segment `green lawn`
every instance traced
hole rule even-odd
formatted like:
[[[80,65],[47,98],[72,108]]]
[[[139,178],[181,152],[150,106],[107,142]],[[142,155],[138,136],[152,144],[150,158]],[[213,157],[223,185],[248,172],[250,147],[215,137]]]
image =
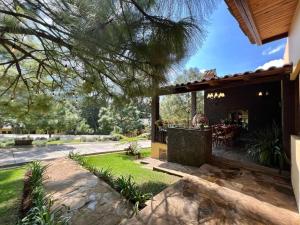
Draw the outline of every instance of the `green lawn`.
[[[159,172],[153,171],[149,169],[145,168],[140,164],[135,162],[134,161],[133,157],[129,156],[124,153],[112,153],[110,154],[105,154],[94,156],[90,156],[86,157],[89,164],[96,166],[98,168],[110,169],[115,177],[122,176],[127,176],[131,175],[136,183],[138,184],[142,191],[146,192],[150,192],[155,195],[161,191],[166,187],[171,184],[175,182],[179,179],[178,177]],[[150,149],[142,150],[142,156],[145,157],[150,156]]]
[[[26,169],[25,167],[20,167],[12,169],[4,169],[0,170],[0,225],[12,225],[17,223],[18,212],[20,204],[20,200],[22,196],[23,184],[23,180]]]

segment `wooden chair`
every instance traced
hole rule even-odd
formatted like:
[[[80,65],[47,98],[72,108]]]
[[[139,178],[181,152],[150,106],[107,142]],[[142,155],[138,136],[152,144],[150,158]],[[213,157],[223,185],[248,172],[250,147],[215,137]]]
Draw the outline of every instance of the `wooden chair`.
[[[216,144],[218,145],[227,146],[231,146],[232,144],[233,139],[234,135],[234,130],[229,126],[223,127],[225,126],[222,126],[218,128],[216,139]]]

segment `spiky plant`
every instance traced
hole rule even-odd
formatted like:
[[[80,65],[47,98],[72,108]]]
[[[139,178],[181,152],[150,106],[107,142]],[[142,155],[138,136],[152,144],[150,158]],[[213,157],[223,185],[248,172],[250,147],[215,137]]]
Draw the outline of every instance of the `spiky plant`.
[[[275,122],[271,125],[273,126],[258,130],[252,134],[250,138],[250,142],[246,146],[249,157],[260,163],[260,164],[279,168],[280,170],[283,169],[285,163],[288,163],[288,159],[283,149],[282,143],[281,130],[279,126]]]

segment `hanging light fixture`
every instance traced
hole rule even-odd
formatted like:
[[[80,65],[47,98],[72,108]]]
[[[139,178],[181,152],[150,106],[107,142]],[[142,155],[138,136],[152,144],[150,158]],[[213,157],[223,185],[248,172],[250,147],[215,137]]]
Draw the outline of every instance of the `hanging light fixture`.
[[[223,98],[225,97],[225,93],[223,92],[215,92],[213,93],[208,93],[207,95],[207,99],[210,99]]]

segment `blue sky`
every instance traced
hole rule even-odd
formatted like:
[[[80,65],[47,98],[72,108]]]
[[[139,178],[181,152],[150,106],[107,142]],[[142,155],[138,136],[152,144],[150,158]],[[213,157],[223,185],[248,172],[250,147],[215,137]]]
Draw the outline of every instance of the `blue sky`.
[[[196,67],[200,69],[211,69],[216,68],[219,76],[251,70],[254,70],[266,63],[268,63],[264,68],[268,67],[268,65],[277,65],[281,62],[277,59],[283,59],[284,48],[287,39],[283,39],[259,46],[250,43],[250,42],[239,27],[238,23],[230,13],[226,5],[223,0],[214,12],[209,20],[209,24],[207,27],[208,32],[207,37],[203,43],[202,47],[187,61],[185,68]]]

